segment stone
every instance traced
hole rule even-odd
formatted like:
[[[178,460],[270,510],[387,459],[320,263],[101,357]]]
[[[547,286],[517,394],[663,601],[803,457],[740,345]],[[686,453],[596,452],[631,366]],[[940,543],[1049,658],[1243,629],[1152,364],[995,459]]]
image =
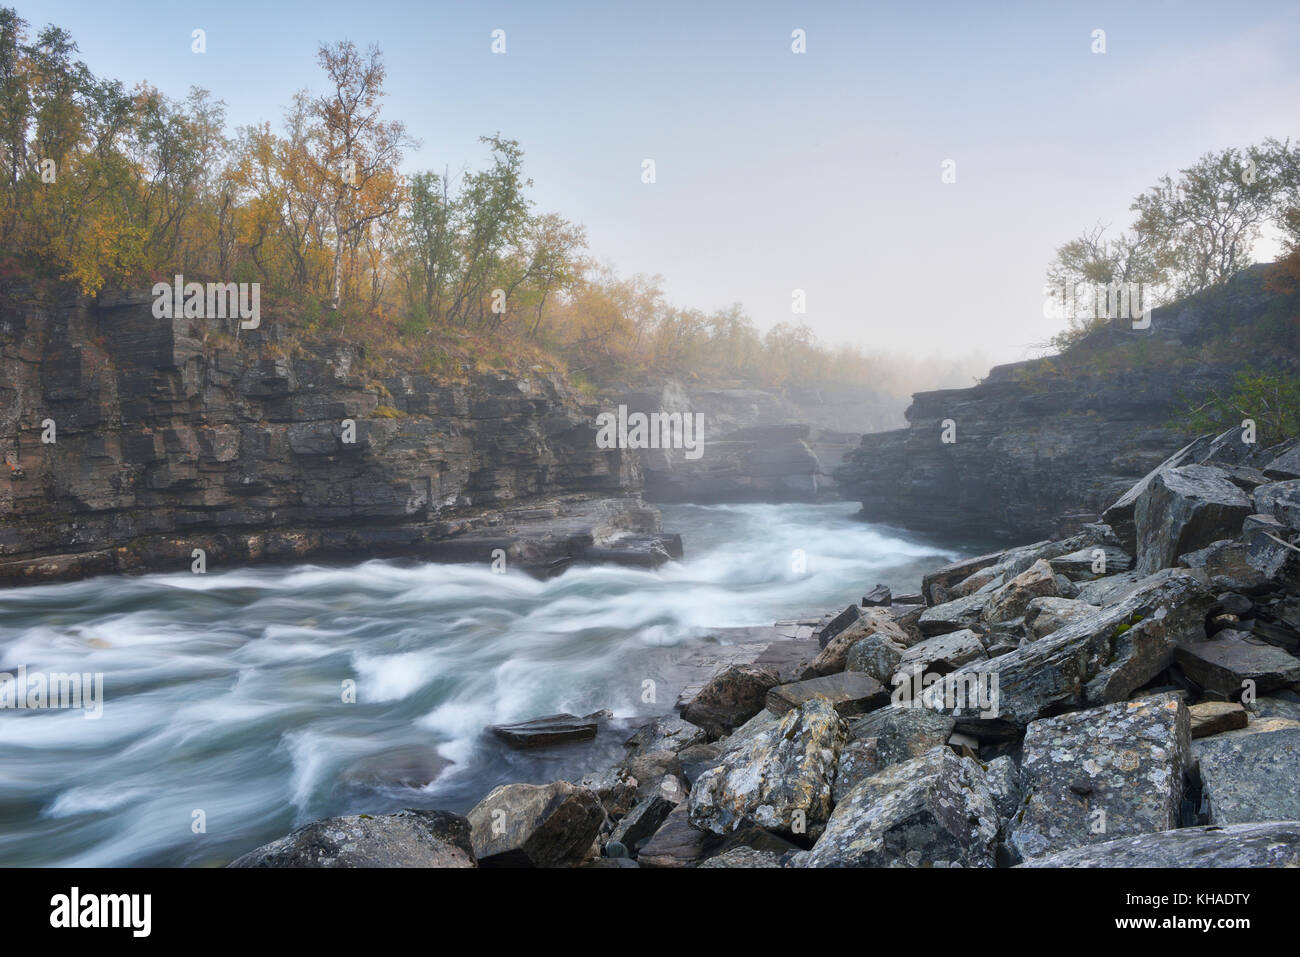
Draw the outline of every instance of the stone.
[[[1124,700],[1171,664],[1176,644],[1204,638],[1204,620],[1215,599],[1187,570],[1165,569],[1136,583],[1113,604],[1010,653],[984,662],[971,662],[945,678],[925,695],[946,695],[950,686],[960,689],[963,682],[997,688],[991,715],[982,700],[953,710],[959,729],[980,737],[1016,736],[1033,720],[1066,711]]]
[[[1031,601],[1025,611],[1024,624],[1028,639],[1035,640],[1053,633],[1066,625],[1080,620],[1098,611],[1098,606],[1080,600],[1052,597],[1040,597]]]
[[[865,607],[880,606],[888,607],[891,603],[892,599],[891,589],[887,586],[882,584],[877,584],[862,598],[861,605]]]
[[[775,671],[780,682],[799,680],[823,652],[815,641],[803,639],[783,639],[771,643],[755,659],[753,663],[756,667],[769,668]],[[835,645],[838,636],[828,644],[827,649]]]
[[[1300,660],[1282,650],[1255,638],[1249,633],[1233,630],[1222,630],[1206,641],[1190,641],[1179,644],[1175,652],[1175,660],[1186,675],[1202,689],[1232,698],[1240,697],[1247,681],[1254,682],[1254,692],[1264,693],[1296,685],[1300,680]]]
[[[665,821],[655,833],[639,850],[637,862],[642,868],[676,868],[693,867],[704,857],[709,841],[710,834],[691,825],[687,804],[682,804],[670,813]]]
[[[1273,531],[1261,529],[1250,536],[1247,551],[1247,563],[1261,574],[1264,579],[1283,588],[1290,593],[1300,592],[1300,550]]]
[[[619,821],[610,836],[609,841],[619,843],[635,856],[640,844],[646,841],[656,833],[671,812],[685,801],[687,794],[676,777],[669,775],[660,779],[653,792],[642,799]]]
[[[707,733],[701,728],[675,715],[662,715],[640,728],[624,742],[633,754],[647,753],[657,751],[670,751],[679,752],[694,745],[705,743],[707,739]]]
[[[841,749],[832,789],[832,805],[839,805],[859,782],[879,772],[883,766],[878,752],[877,739],[873,737],[859,738],[851,737]]]
[[[889,703],[890,694],[879,681],[862,672],[844,672],[836,674],[777,686],[768,691],[766,702],[766,709],[776,715],[784,715],[787,711],[815,698],[820,697],[827,699],[840,714],[848,716],[866,712]]]
[[[888,633],[878,632],[857,642],[850,650],[845,662],[845,670],[851,672],[861,672],[870,676],[883,684],[889,682],[898,669],[898,665],[908,648]]]
[[[944,601],[948,601],[978,593],[984,593],[1002,584],[1005,578],[999,565],[994,565],[977,571],[949,588],[944,589],[941,593],[937,587],[935,591],[936,598],[942,593]]]
[[[906,650],[902,655],[897,666],[897,672],[926,674],[938,670],[946,673],[969,662],[982,660],[987,657],[983,644],[977,634],[969,628],[926,639]]]
[[[1202,548],[1217,540],[1231,537],[1240,529],[1243,519],[1253,511],[1250,501],[1221,471],[1210,466],[1189,465],[1167,470],[1155,476],[1147,489],[1138,499],[1134,513],[1138,539],[1136,569],[1146,575],[1174,565],[1179,555]]]
[[[1013,819],[1023,805],[1023,790],[1021,783],[1019,769],[1010,756],[1002,755],[989,762],[985,767],[985,781],[1004,826]]]
[[[1239,702],[1205,701],[1190,706],[1189,710],[1191,737],[1196,739],[1246,727],[1248,723],[1248,712]]]
[[[892,704],[849,722],[849,740],[875,739],[877,756],[882,768],[917,758],[946,743],[955,728],[955,719],[930,709],[902,704]]]
[[[727,668],[707,683],[681,710],[681,718],[702,728],[712,737],[718,737],[737,727],[762,710],[768,690],[779,682],[779,674],[770,667],[738,664]]]
[[[930,637],[968,628],[982,621],[984,609],[989,600],[989,595],[973,594],[968,596],[932,606],[923,612],[918,619],[918,626],[923,636]]]
[[[724,763],[704,773],[695,783],[689,795],[690,822],[696,827],[724,835],[752,822],[786,837],[800,834],[817,835],[830,813],[832,787],[838,756],[847,736],[847,726],[829,700],[816,696],[789,711],[775,728],[763,731],[726,756]]]
[[[1277,822],[1194,827],[1132,836],[1070,849],[1025,862],[1020,867],[1058,868],[1063,867],[1092,868],[1162,868],[1168,870],[1215,868],[1300,868],[1300,821]]]
[[[1263,467],[1263,472],[1269,477],[1283,480],[1300,479],[1300,444],[1297,444],[1273,459]]]
[[[470,868],[476,867],[470,824],[464,817],[441,811],[404,810],[393,814],[371,816],[365,814],[319,820],[299,828],[283,838],[249,852],[228,865],[234,868]]]
[[[991,594],[983,612],[984,620],[988,622],[1001,622],[1023,616],[1032,600],[1041,597],[1058,597],[1060,593],[1055,574],[1047,561],[1041,559]]]
[[[563,781],[546,785],[509,784],[496,787],[468,813],[475,856],[481,866],[559,867],[576,865],[582,861],[601,829],[605,816],[599,797],[594,790]]]
[[[1281,718],[1264,718],[1256,721],[1246,728],[1199,739],[1192,746],[1193,754],[1199,764],[1203,801],[1208,810],[1208,823],[1223,825],[1267,821],[1300,821],[1300,790],[1294,785],[1300,778],[1300,723]]]
[[[1026,801],[1014,819],[1008,844],[1024,859],[1137,833],[1168,830],[1179,824],[1184,772],[1188,765],[1190,741],[1188,710],[1176,694],[1162,694],[1031,722],[1026,730],[1020,774]]]
[[[602,717],[609,717],[611,713],[604,711],[580,717],[565,713],[541,717],[518,723],[490,726],[491,732],[512,747],[522,749],[546,746],[572,741],[589,740],[595,738],[598,730],[598,720]]]
[[[1139,499],[1146,493],[1156,476],[1167,470],[1195,462],[1203,461],[1203,457],[1214,438],[1207,435],[1198,438],[1174,453],[1145,475],[1102,513],[1102,520],[1113,528],[1121,546],[1131,554],[1137,554],[1136,506]]]
[[[776,868],[781,866],[781,855],[770,851],[741,846],[729,850],[709,858],[697,866],[701,868]]]
[[[890,767],[859,783],[835,809],[812,850],[791,855],[789,867],[994,867],[999,815],[979,764],[968,758],[959,758],[944,746],[913,760]]]
[[[926,603],[931,605],[936,603],[932,597],[932,587],[936,585],[949,588],[978,571],[994,564],[1003,558],[1003,552],[994,552],[950,563],[925,575],[922,579],[922,595]]]
[[[1132,567],[1133,558],[1122,549],[1114,546],[1096,546],[1075,551],[1050,559],[1048,563],[1054,573],[1062,575],[1074,582],[1087,581],[1127,571]]]
[[[861,615],[861,609],[856,605],[849,605],[844,610],[834,617],[825,625],[815,631],[814,635],[818,641],[819,645],[823,648],[836,636],[846,628],[853,624]]]
[[[1203,548],[1179,556],[1178,565],[1203,572],[1205,582],[1216,591],[1228,591],[1256,593],[1268,586],[1268,578],[1249,563],[1249,551],[1246,543],[1230,539],[1217,541]]]
[[[845,671],[850,651],[856,644],[874,635],[886,636],[893,641],[904,645],[911,643],[908,634],[896,624],[889,612],[883,609],[868,608],[860,618],[837,635],[826,645],[801,673],[799,677],[804,680]]]
[[[1253,512],[1257,514],[1270,515],[1285,527],[1291,530],[1297,530],[1296,520],[1300,515],[1300,478],[1264,484],[1254,488],[1252,495]]]
[[[1145,577],[1135,571],[1129,571],[1086,582],[1080,584],[1075,599],[1102,607],[1111,604],[1115,598],[1134,586]]]

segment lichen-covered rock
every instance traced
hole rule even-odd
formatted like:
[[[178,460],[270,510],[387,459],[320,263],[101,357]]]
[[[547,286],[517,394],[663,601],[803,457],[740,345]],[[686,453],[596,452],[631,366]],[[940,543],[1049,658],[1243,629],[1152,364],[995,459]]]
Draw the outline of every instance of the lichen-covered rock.
[[[363,814],[319,820],[297,829],[287,836],[243,855],[228,866],[236,868],[373,868],[404,867],[471,868],[476,866],[470,823],[463,817],[443,811],[404,810],[393,814],[371,816]]]
[[[468,813],[475,856],[481,866],[557,867],[578,865],[591,847],[605,821],[605,813],[596,791],[560,780],[547,785],[509,784],[496,787]]]
[[[781,855],[771,851],[742,846],[734,848],[709,858],[697,866],[701,868],[777,868],[781,866]]]
[[[1163,471],[1155,476],[1137,501],[1134,514],[1137,533],[1137,570],[1146,574],[1174,565],[1179,556],[1237,534],[1245,517],[1253,511],[1251,503],[1244,494],[1221,470],[1210,466],[1190,465]]]
[[[1023,792],[1019,769],[1010,756],[1003,755],[988,763],[985,769],[985,780],[1004,826],[1008,822],[1012,821],[1023,805]]]
[[[638,754],[659,751],[670,751],[679,752],[683,749],[706,742],[707,734],[702,728],[674,715],[661,715],[639,729],[625,741],[625,746],[630,749],[630,754]]]
[[[1204,800],[1211,824],[1229,824],[1264,821],[1300,821],[1300,789],[1295,785],[1300,779],[1300,724],[1283,718],[1266,718],[1257,720],[1246,728],[1199,739],[1192,744],[1192,752],[1199,764]]]
[[[1025,862],[1020,867],[1141,868],[1190,869],[1207,868],[1300,868],[1300,821],[1280,822],[1236,824],[1224,827],[1212,826],[1194,827],[1133,836],[1071,849]]]
[[[872,636],[880,636],[880,639],[906,646],[913,642],[905,630],[898,625],[890,611],[884,608],[869,608],[864,610],[860,618],[841,631],[825,645],[799,676],[804,680],[836,673],[846,670],[847,659],[853,647]]]
[[[878,743],[876,737],[850,738],[841,749],[832,789],[832,803],[836,805],[842,802],[857,784],[879,772],[883,767],[878,750]]]
[[[1203,639],[1205,617],[1215,598],[1187,570],[1166,569],[1137,583],[1114,604],[1010,653],[987,661],[967,664],[924,693],[923,700],[938,707],[948,686],[971,682],[990,691],[994,701],[991,715],[980,700],[950,711],[958,720],[958,729],[981,736],[1014,736],[1030,722],[1043,716],[1125,699],[1170,664],[1178,642]]]
[[[760,732],[726,756],[722,764],[704,773],[693,785],[688,801],[691,824],[721,835],[752,823],[784,835],[818,834],[830,812],[832,787],[840,751],[847,737],[847,726],[828,699],[816,696],[786,714],[777,726]]]
[[[875,738],[878,758],[882,768],[919,757],[946,742],[953,733],[955,723],[952,718],[927,708],[901,704],[894,704],[849,722],[849,740]]]
[[[837,807],[812,850],[793,854],[788,865],[796,867],[993,867],[999,815],[979,764],[968,758],[959,758],[945,746],[902,764],[895,765],[859,783]]]
[[[1025,860],[1088,843],[1098,843],[1131,834],[1166,830],[1178,826],[1183,789],[1183,773],[1188,764],[1190,741],[1188,712],[1179,695],[1167,693],[1031,722],[1026,731],[1020,775],[1026,801],[1012,822],[1009,844]]]
[[[852,646],[846,659],[845,666],[847,671],[864,673],[887,685],[898,669],[898,665],[907,649],[906,645],[888,633],[879,632],[862,639]]]
[[[708,682],[680,711],[683,719],[702,728],[712,737],[720,737],[742,724],[763,709],[768,690],[779,683],[777,670],[764,666],[737,664],[727,668]]]
[[[1058,597],[1060,593],[1055,574],[1047,561],[1040,559],[992,593],[983,612],[984,619],[989,622],[998,622],[1022,617],[1033,599],[1041,597]]]

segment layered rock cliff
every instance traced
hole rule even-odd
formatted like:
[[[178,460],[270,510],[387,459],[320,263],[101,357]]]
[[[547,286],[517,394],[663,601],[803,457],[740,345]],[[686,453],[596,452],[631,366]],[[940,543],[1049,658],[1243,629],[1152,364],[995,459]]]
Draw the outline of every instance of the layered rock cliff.
[[[494,548],[505,548],[509,560],[537,566],[554,565],[639,534],[636,551],[658,553],[659,513],[641,504],[639,463],[633,453],[596,448],[593,418],[561,379],[541,372],[523,379],[494,373],[449,382],[418,374],[374,374],[355,345],[339,340],[293,355],[282,323],[265,310],[259,330],[239,330],[234,320],[154,319],[147,294],[53,298],[13,285],[0,291],[0,445],[7,467],[0,488],[0,582],[29,581],[144,569],[190,570],[198,548],[207,566],[314,556],[364,557],[398,555],[489,561]]]
[[[1266,365],[1279,361],[1269,351],[1272,323],[1288,320],[1288,305],[1265,289],[1264,270],[1256,266],[1225,287],[1154,310],[1149,329],[1137,330],[1128,321],[1110,324],[1077,343],[1067,354],[997,367],[976,387],[918,393],[906,413],[907,428],[866,435],[834,474],[845,497],[862,501],[862,518],[948,534],[1026,540],[1051,534],[1062,520],[1089,521],[1187,440],[1186,430],[1174,424],[1190,399],[1212,388],[1223,390],[1246,360]]]

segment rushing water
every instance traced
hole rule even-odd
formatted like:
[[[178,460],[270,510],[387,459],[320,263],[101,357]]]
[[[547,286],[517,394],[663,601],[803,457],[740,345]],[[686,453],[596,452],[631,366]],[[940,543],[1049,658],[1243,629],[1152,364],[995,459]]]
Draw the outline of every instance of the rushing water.
[[[497,783],[565,779],[615,762],[628,729],[648,714],[668,711],[687,675],[681,659],[712,642],[710,628],[765,624],[844,605],[876,581],[913,591],[923,570],[962,553],[849,519],[855,507],[840,505],[669,506],[664,527],[682,531],[687,558],[655,571],[610,567],[578,567],[548,582],[478,566],[370,561],[347,567],[298,566],[123,577],[0,591],[0,671],[103,673],[104,704],[98,720],[74,710],[0,710],[0,865],[219,865],[316,817],[413,807],[465,811]],[[614,712],[596,740],[535,753],[512,751],[483,731],[490,724],[564,711],[582,714],[601,709]],[[656,681],[656,704],[641,701],[646,678]],[[354,680],[357,701],[345,704],[343,688]],[[796,570],[795,549],[805,554],[806,571]]]

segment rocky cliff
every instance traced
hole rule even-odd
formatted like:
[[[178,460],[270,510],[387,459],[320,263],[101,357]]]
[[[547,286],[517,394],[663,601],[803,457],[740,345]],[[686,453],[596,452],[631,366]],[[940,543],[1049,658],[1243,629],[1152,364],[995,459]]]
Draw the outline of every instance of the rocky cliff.
[[[929,531],[1024,540],[1052,533],[1060,520],[1088,521],[1188,439],[1185,431],[1172,424],[1191,397],[1226,385],[1245,360],[1274,361],[1264,356],[1273,322],[1291,321],[1287,304],[1265,289],[1263,268],[1246,271],[1226,287],[1154,310],[1147,330],[1119,321],[1096,331],[1063,355],[996,367],[980,384],[970,388],[918,393],[906,413],[907,428],[866,435],[834,474],[845,497],[862,501],[862,517]]]
[[[639,462],[629,452],[597,449],[592,415],[559,378],[541,372],[525,379],[492,373],[449,382],[418,374],[374,374],[356,345],[336,340],[295,355],[276,316],[265,313],[257,330],[239,330],[234,320],[154,319],[147,294],[48,297],[13,284],[0,292],[0,439],[8,479],[0,484],[0,582],[31,581],[144,569],[191,570],[199,548],[208,570],[230,563],[323,556],[403,555],[489,561],[494,548],[504,548],[510,562],[549,567],[622,544],[633,561],[655,561],[672,547],[656,542],[659,514],[641,504]]]

